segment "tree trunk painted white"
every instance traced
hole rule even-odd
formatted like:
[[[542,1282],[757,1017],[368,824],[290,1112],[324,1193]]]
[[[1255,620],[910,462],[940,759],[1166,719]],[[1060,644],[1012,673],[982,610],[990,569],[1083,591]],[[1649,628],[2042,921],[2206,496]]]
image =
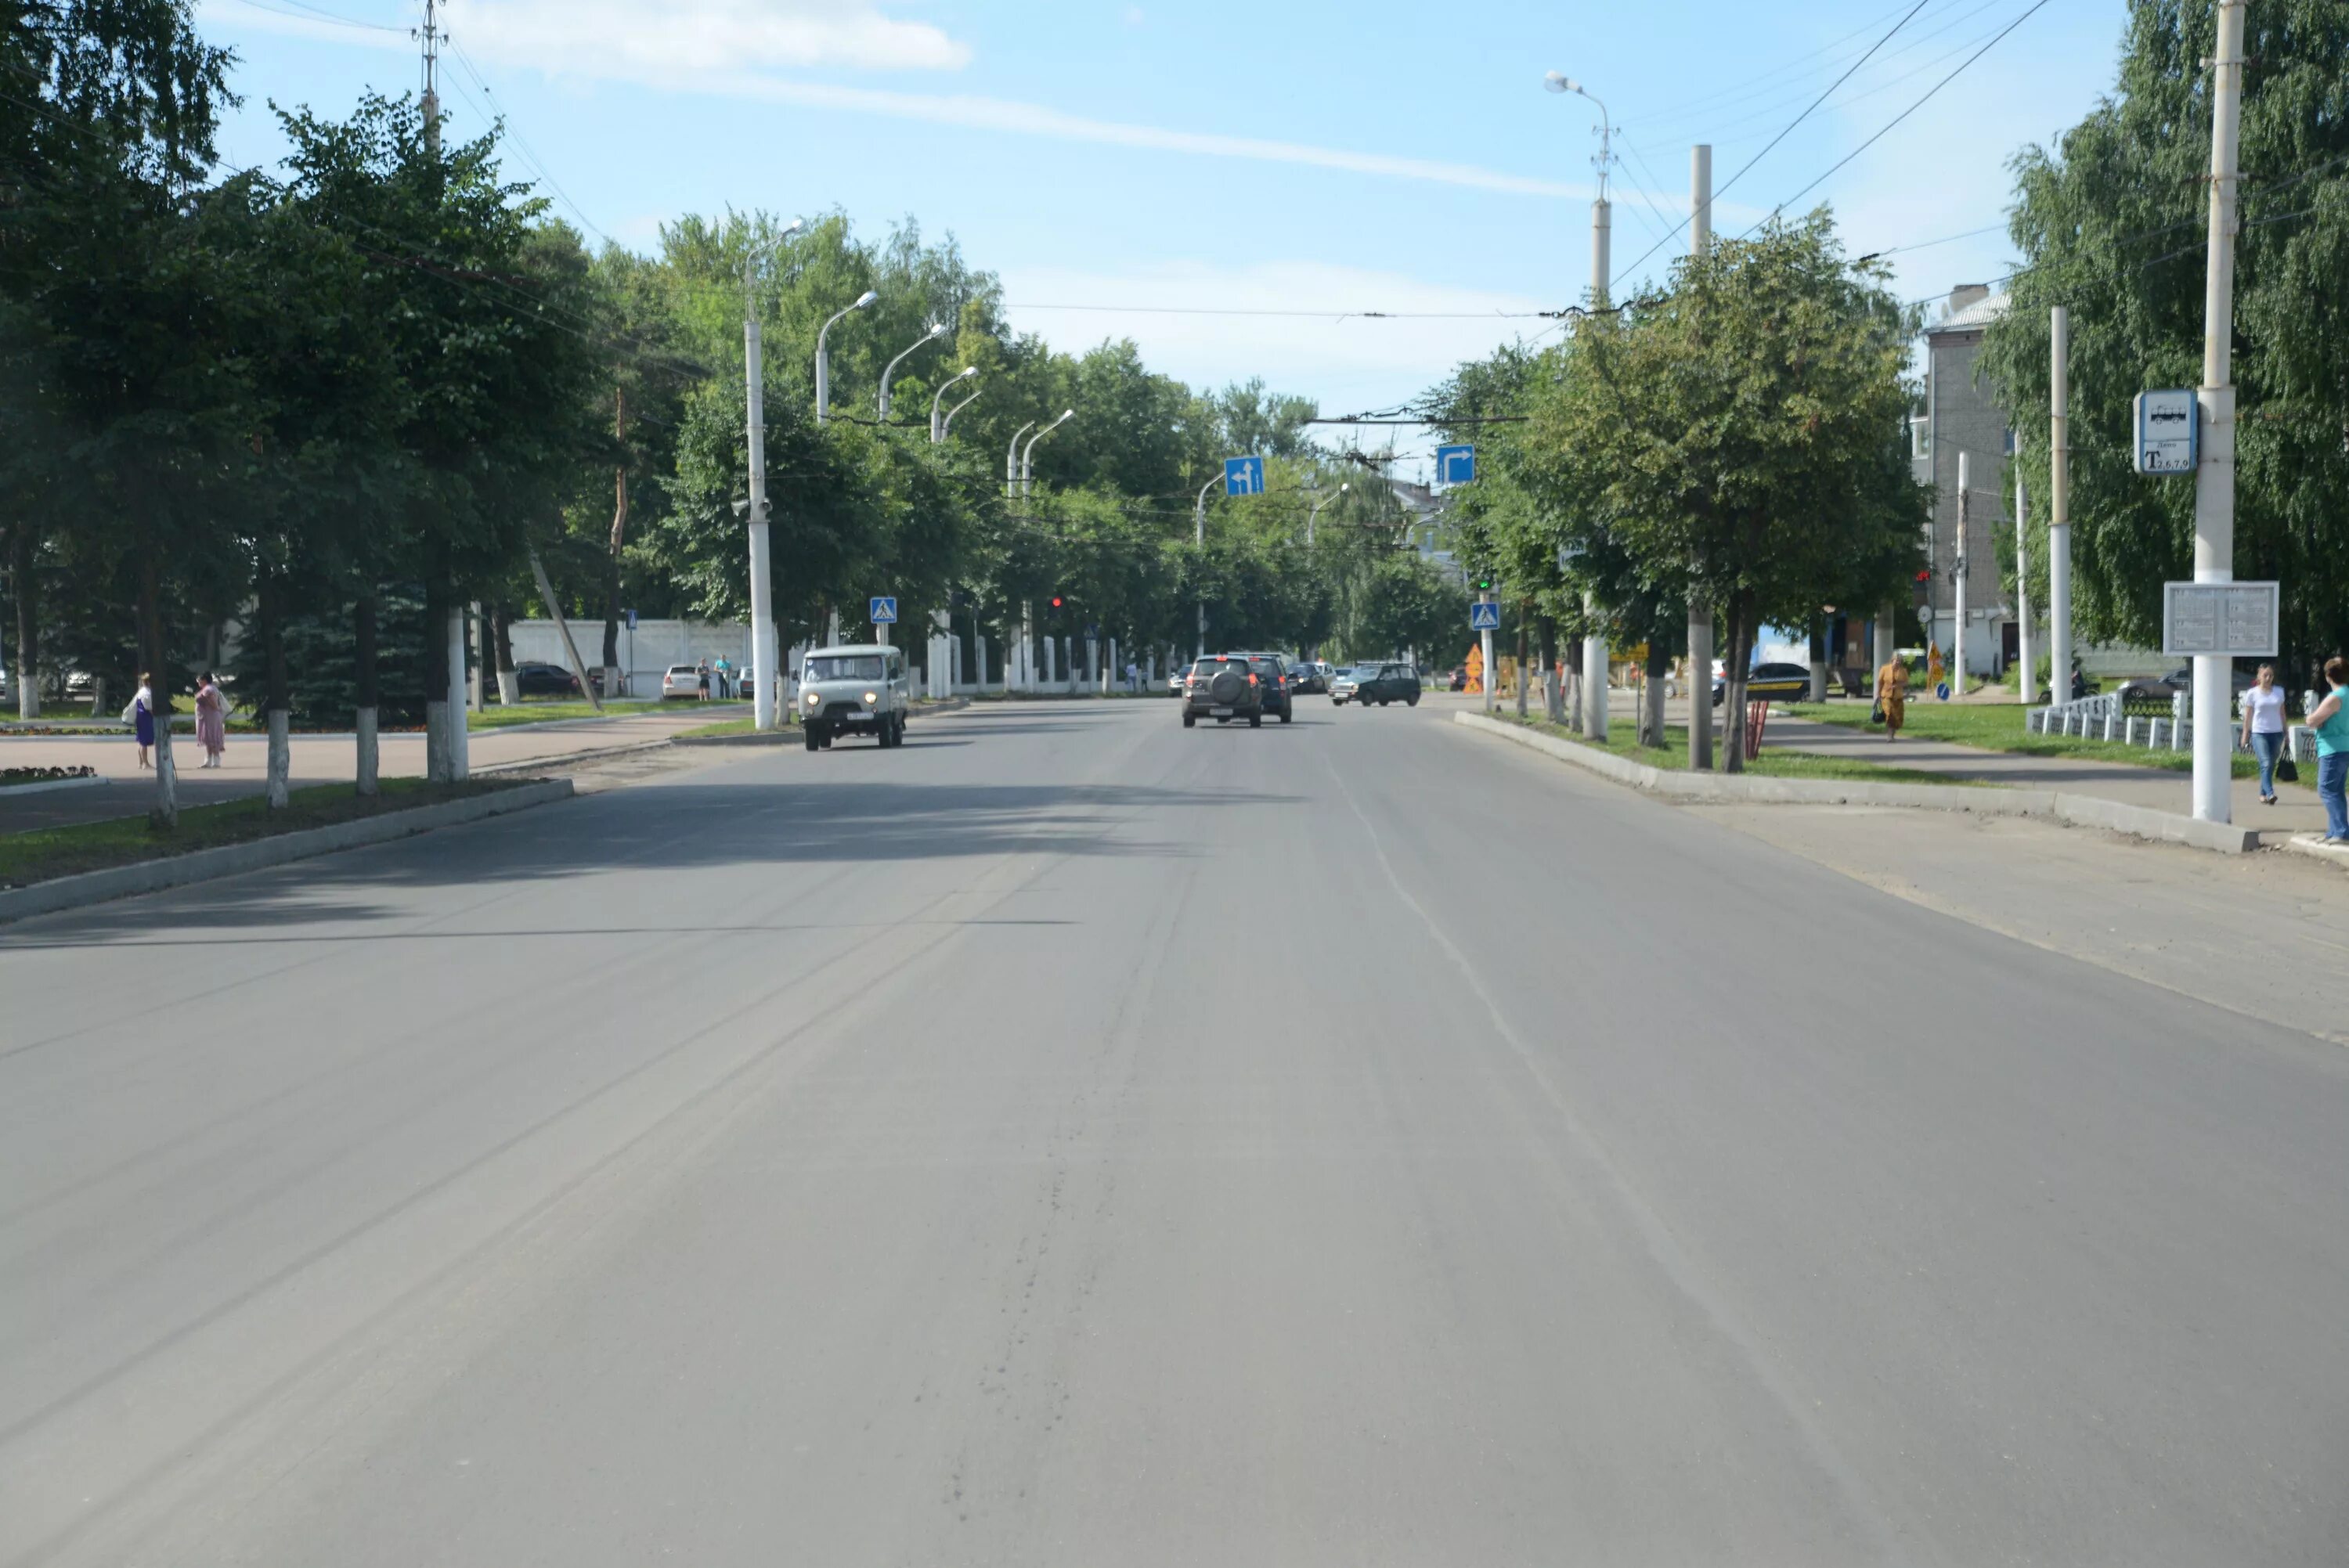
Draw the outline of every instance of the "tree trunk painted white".
[[[444,697],[428,699],[425,705],[426,758],[426,777],[429,782],[446,783],[451,780],[447,716],[449,705]]]
[[[267,715],[267,769],[266,799],[269,810],[281,810],[287,807],[289,797],[290,760],[289,714],[285,708],[272,708]]]
[[[512,669],[499,669],[496,677],[500,704],[511,707],[520,703],[521,696],[517,672]],[[595,691],[598,683],[590,681],[583,684],[583,692],[592,695]]]
[[[155,715],[154,768],[156,793],[151,813],[152,820],[166,827],[176,827],[179,811],[176,791],[176,769],[172,755],[169,712],[160,711]]]
[[[373,797],[379,792],[378,710],[372,706],[357,709],[355,725],[357,755],[356,794],[364,797]]]

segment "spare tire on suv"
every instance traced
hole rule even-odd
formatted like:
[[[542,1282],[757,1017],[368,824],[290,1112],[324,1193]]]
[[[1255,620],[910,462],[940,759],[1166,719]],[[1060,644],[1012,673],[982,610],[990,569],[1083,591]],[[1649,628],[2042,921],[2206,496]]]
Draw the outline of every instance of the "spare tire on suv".
[[[1245,703],[1248,696],[1248,683],[1241,667],[1227,665],[1216,672],[1208,684],[1207,694],[1213,706],[1236,707]]]

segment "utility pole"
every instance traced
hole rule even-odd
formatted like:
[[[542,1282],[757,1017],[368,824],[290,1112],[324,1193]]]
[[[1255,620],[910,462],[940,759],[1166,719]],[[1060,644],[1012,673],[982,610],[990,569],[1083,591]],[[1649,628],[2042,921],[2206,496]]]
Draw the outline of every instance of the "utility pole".
[[[1970,454],[1961,449],[1958,456],[1958,515],[1953,554],[1954,632],[1950,679],[1954,696],[1962,696],[1966,690],[1964,656],[1968,610],[1966,598],[1971,491],[1970,478]]]
[[[1199,562],[1204,564],[1205,502],[1207,493],[1219,480],[1217,477],[1212,477],[1199,489],[1195,506],[1195,545],[1197,550]],[[1203,594],[1196,602],[1196,645],[1195,657],[1204,658],[1206,655],[1205,634],[1207,626]]]
[[[1689,733],[1689,766],[1692,770],[1710,770],[1713,766],[1711,696],[1711,669],[1713,644],[1713,617],[1712,606],[1700,603],[1701,592],[1693,582],[1690,586],[1688,609]],[[1692,258],[1702,258],[1709,253],[1711,233],[1712,150],[1709,144],[1697,144],[1692,149],[1690,249]]]
[[[752,629],[753,731],[770,730],[778,708],[775,640],[771,603],[770,527],[764,456],[761,332],[754,284],[756,254],[745,262],[745,339],[749,470],[748,544]]]
[[[2068,509],[2068,312],[2064,305],[2051,306],[2051,405],[2049,534],[2051,696],[2059,702],[2070,700],[2073,657],[2070,577],[2070,540]]]
[[[2230,350],[2245,0],[2217,0],[2218,44],[2211,67],[2213,124],[2209,205],[2203,377],[2197,398],[2202,427],[2195,492],[2195,580],[2199,584],[2232,583],[2236,424]],[[2200,654],[2192,657],[2192,815],[2200,820],[2223,823],[2231,820],[2231,659],[2224,654]]]
[[[1611,260],[1610,205],[1607,194],[1609,160],[1609,132],[1605,124],[1602,106],[1601,151],[1597,160],[1599,181],[1591,211],[1592,279],[1590,296],[1593,310],[1604,310],[1609,303]],[[1582,645],[1583,734],[1602,743],[1608,738],[1609,715],[1608,665],[1609,645],[1606,636],[1587,631]],[[1596,625],[1599,608],[1594,593],[1585,590],[1584,609],[1588,624]]]
[[[2018,629],[2018,655],[2021,671],[2017,688],[2022,706],[2030,707],[2036,694],[2028,587],[2028,537],[2026,484],[2021,464],[2023,443],[2019,431],[2014,437],[2015,612]]]
[[[1489,716],[1497,708],[1495,691],[1496,680],[1494,631],[1488,626],[1481,631],[1482,674],[1481,682],[1484,712]],[[1488,603],[1497,602],[1497,592],[1489,590],[1479,593],[1480,601]]]
[[[457,781],[468,777],[466,700],[467,675],[466,606],[452,593],[443,634],[447,650],[448,673],[446,689],[440,696],[440,718],[437,748],[434,743],[431,701],[427,703],[427,777],[442,781]],[[437,23],[438,0],[424,0],[423,23],[419,36],[422,53],[423,83],[420,102],[423,132],[428,157],[437,161],[441,150],[440,102],[437,86],[439,46],[444,36]]]

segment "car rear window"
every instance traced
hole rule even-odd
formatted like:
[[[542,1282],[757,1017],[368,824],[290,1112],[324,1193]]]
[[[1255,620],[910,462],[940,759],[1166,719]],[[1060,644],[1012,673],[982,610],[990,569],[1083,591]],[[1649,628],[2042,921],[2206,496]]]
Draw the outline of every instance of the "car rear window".
[[[1232,665],[1233,661],[1220,657],[1198,659],[1192,667],[1192,673],[1210,676]]]

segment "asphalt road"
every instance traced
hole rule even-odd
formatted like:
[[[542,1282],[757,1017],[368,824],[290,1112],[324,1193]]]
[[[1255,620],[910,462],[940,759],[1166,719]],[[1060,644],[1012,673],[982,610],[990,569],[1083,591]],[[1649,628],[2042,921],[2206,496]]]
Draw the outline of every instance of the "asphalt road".
[[[1901,903],[1706,819],[1628,795],[1420,712],[1307,705],[1294,727],[1182,732],[1164,703],[1019,707],[930,721],[902,751],[779,752],[305,866],[0,930],[0,1562],[25,1563],[644,1564],[2338,1563],[2349,1537],[2349,1073],[2342,1051]]]

